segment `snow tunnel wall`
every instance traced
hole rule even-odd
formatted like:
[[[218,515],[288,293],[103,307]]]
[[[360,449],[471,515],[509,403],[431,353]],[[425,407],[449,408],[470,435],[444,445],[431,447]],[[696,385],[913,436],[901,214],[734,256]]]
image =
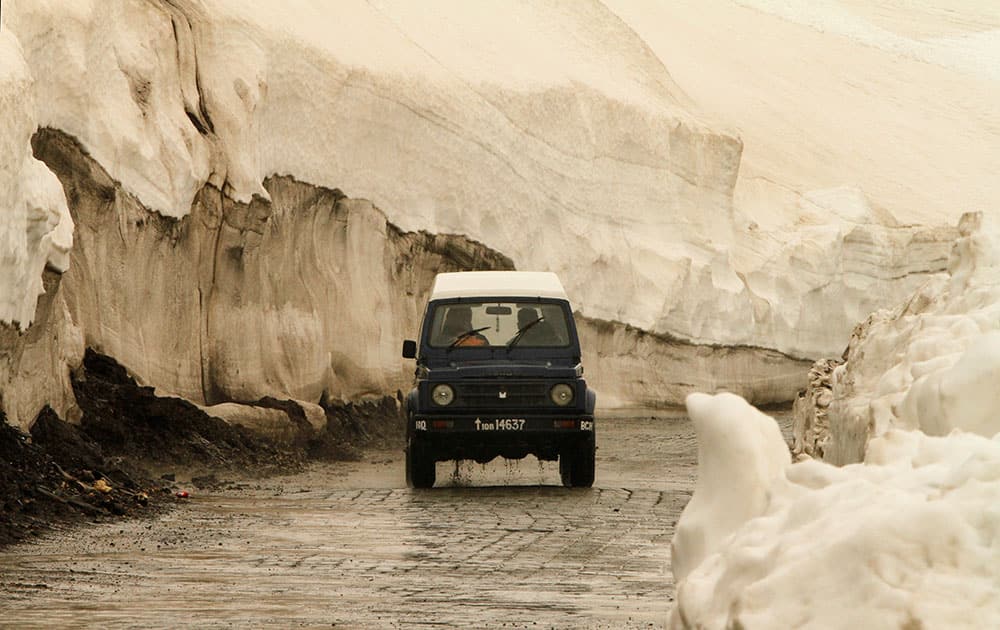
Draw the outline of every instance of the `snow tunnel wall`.
[[[61,275],[49,271],[34,323],[24,336],[9,331],[8,348],[17,348],[4,364],[6,412],[13,423],[26,428],[46,403],[70,421],[78,417],[68,372],[78,367],[86,346],[118,359],[140,382],[202,404],[257,400],[265,396],[317,402],[324,398],[351,400],[388,393],[410,386],[412,364],[399,358],[401,339],[414,336],[435,272],[469,269],[512,269],[511,259],[465,237],[401,231],[367,200],[349,199],[340,192],[278,176],[264,181],[271,201],[256,197],[248,204],[235,202],[210,185],[200,191],[189,214],[178,220],[150,211],[109,176],[72,137],[46,128],[34,136],[35,153],[57,174],[65,189],[77,233],[69,270]],[[803,362],[762,348],[722,349],[651,335],[621,323],[578,316],[588,377],[605,403],[658,405],[676,401],[693,389],[730,389],[763,403],[781,400],[800,383]],[[748,380],[745,374],[774,370],[785,379]]]
[[[0,313],[0,392],[9,417],[28,424],[44,403],[72,418],[67,376],[88,343],[117,358],[148,385],[205,402],[265,395],[355,397],[396,390],[410,368],[395,355],[420,300],[418,280],[457,263],[456,252],[559,273],[583,316],[588,375],[609,403],[678,403],[692,389],[737,391],[757,403],[790,399],[805,379],[801,360],[837,351],[854,322],[942,269],[951,237],[918,227],[882,225],[862,203],[844,224],[826,206],[803,208],[803,221],[776,234],[737,221],[732,194],[741,170],[743,143],[734,131],[705,123],[646,43],[598,2],[444,3],[435,12],[404,1],[322,3],[303,1],[294,7],[215,0],[81,2],[69,3],[12,2],[4,4],[3,31],[17,34],[24,139],[36,128],[59,130],[64,140],[38,138],[38,150],[59,174],[78,223],[70,270],[60,283],[52,273],[34,310],[43,265],[62,272],[68,239],[51,251],[30,227],[0,216],[0,233],[30,237],[31,270],[11,287],[19,308]],[[378,203],[332,199],[334,186]],[[394,265],[409,254],[414,265],[410,281]],[[465,236],[410,236],[420,230]],[[311,183],[305,190],[277,174]],[[76,148],[55,151],[71,137]]]
[[[511,260],[463,237],[401,232],[370,201],[349,199],[338,191],[304,184],[287,177],[273,177],[264,182],[272,201],[256,197],[248,204],[236,203],[209,185],[200,191],[189,215],[177,220],[149,211],[96,164],[75,140],[58,131],[42,130],[35,139],[36,152],[62,180],[78,232],[68,273],[54,278],[45,300],[65,308],[41,310],[33,330],[72,328],[83,340],[67,352],[46,346],[51,357],[69,356],[61,371],[78,366],[83,344],[116,358],[145,385],[204,404],[255,400],[265,395],[316,402],[325,397],[349,400],[390,393],[407,385],[412,367],[398,357],[402,338],[413,335],[434,274],[439,271],[512,268]],[[53,380],[44,382],[18,368],[5,391],[37,399],[7,413],[25,427],[46,399],[51,403]],[[32,349],[39,344],[25,339],[20,343]],[[56,410],[73,417],[68,408]]]

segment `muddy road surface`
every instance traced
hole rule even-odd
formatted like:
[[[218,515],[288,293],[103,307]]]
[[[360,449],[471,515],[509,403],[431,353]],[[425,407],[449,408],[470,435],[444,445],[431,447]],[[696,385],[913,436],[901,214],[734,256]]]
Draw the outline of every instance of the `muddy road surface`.
[[[530,459],[514,462],[496,460],[487,465],[438,463],[438,486],[431,490],[406,489],[401,451],[370,451],[362,462],[317,465],[300,474],[253,481],[227,480],[214,490],[195,490],[182,506],[152,519],[78,527],[0,552],[0,625],[7,627],[343,627],[347,628],[506,627],[522,628],[661,627],[665,621],[674,593],[669,553],[673,527],[694,486],[697,462],[696,442],[690,422],[680,414],[660,413],[601,418],[598,430],[597,480],[593,489],[565,489],[559,485],[558,465]]]

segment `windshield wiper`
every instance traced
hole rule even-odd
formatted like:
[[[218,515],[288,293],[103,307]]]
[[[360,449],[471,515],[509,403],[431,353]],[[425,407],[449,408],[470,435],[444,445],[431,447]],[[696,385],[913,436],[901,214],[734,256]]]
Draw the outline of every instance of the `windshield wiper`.
[[[518,329],[517,333],[507,342],[506,346],[508,350],[518,343],[525,333],[531,328],[544,320],[544,316],[542,316],[537,319],[527,324],[523,327]]]
[[[469,330],[461,334],[448,346],[448,350],[455,348],[460,342],[471,336],[487,329],[491,328],[491,326],[485,326],[478,328]]]

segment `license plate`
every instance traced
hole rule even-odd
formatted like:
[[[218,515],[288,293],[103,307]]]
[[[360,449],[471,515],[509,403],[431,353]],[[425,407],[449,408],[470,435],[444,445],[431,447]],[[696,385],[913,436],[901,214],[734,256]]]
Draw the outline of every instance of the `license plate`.
[[[477,418],[474,423],[477,431],[522,431],[526,423],[526,419],[512,418],[504,418],[485,420]]]

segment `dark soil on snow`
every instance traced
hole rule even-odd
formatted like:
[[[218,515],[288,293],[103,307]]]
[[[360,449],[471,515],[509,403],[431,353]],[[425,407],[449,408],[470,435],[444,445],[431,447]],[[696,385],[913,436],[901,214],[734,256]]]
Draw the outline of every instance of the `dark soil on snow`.
[[[357,405],[323,404],[328,416],[327,432],[311,432],[303,410],[296,402],[265,398],[252,404],[283,410],[302,430],[302,439],[290,444],[276,444],[243,427],[214,418],[184,399],[155,396],[152,388],[139,386],[115,360],[88,349],[81,369],[73,378],[74,393],[83,412],[79,426],[62,421],[47,407],[34,422],[30,435],[23,435],[0,415],[0,548],[66,523],[96,521],[147,514],[184,499],[177,494],[219,484],[234,478],[256,477],[297,470],[310,460],[357,460],[365,447],[386,448],[402,444],[403,423],[394,398]]]

